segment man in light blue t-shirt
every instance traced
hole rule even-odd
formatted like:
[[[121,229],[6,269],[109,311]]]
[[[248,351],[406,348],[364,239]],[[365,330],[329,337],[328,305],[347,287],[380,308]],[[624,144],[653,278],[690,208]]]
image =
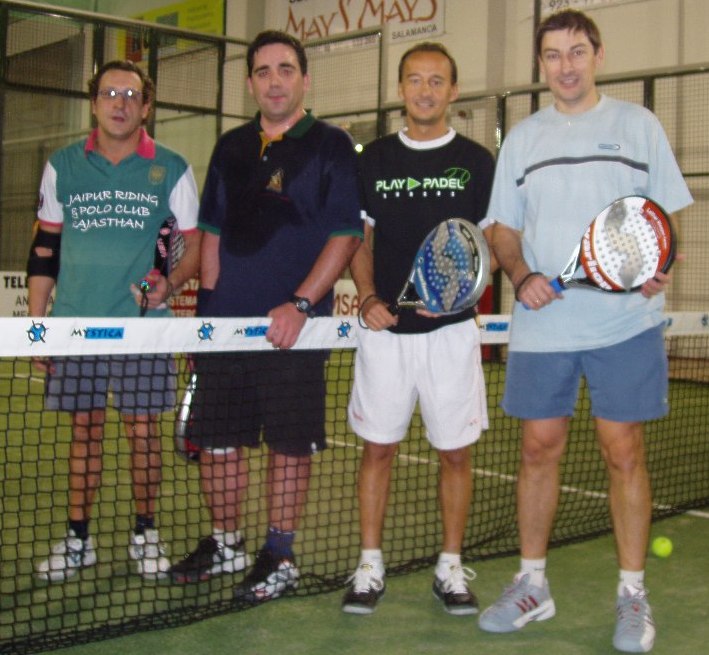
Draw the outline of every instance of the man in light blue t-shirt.
[[[131,61],[113,61],[103,65],[89,83],[90,105],[98,126],[87,138],[54,152],[48,160],[41,183],[38,223],[28,262],[29,309],[32,316],[45,316],[50,293],[57,284],[52,316],[97,316],[101,317],[160,316],[167,313],[165,300],[198,271],[200,234],[197,228],[198,197],[192,169],[182,157],[152,140],[142,126],[151,112],[155,91],[152,81]],[[81,568],[96,564],[97,555],[89,529],[93,501],[101,481],[102,453],[107,396],[110,389],[131,447],[131,469],[136,516],[133,529],[126,539],[130,555],[143,578],[165,577],[170,564],[163,551],[153,516],[161,479],[159,414],[175,407],[175,369],[169,355],[36,359],[35,366],[46,373],[45,407],[72,413],[72,440],[70,448],[68,526],[65,538],[52,546],[48,557],[37,564],[36,576],[47,581],[62,581],[75,575]],[[185,238],[185,255],[173,269],[154,270],[158,236],[173,219]],[[141,293],[137,287],[143,278],[148,282]]]
[[[551,618],[556,613],[546,576],[546,554],[559,496],[559,462],[564,452],[581,376],[587,378],[599,445],[608,469],[610,504],[620,570],[614,647],[625,652],[648,652],[654,644],[655,629],[644,583],[644,570],[651,515],[651,489],[644,456],[643,422],[667,414],[667,365],[663,337],[664,289],[670,277],[660,272],[636,294],[604,294],[575,288],[558,295],[547,282],[563,268],[591,219],[614,200],[631,194],[651,197],[671,213],[693,202],[658,119],[643,107],[600,95],[594,78],[605,56],[597,26],[582,12],[567,10],[550,15],[538,28],[536,40],[537,56],[555,102],[517,125],[504,142],[497,165],[488,217],[496,221],[493,246],[496,256],[514,286],[516,301],[513,316],[503,409],[522,420],[522,455],[517,490],[521,556],[521,569],[500,599],[480,615],[479,626],[489,632],[512,632],[532,621]]]

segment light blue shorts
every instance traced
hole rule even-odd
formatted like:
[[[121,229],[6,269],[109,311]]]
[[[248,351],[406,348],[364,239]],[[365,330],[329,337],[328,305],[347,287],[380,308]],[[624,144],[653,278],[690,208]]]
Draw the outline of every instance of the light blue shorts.
[[[106,408],[109,389],[113,395],[113,406],[124,415],[152,415],[174,409],[176,401],[175,363],[171,355],[156,354],[151,355],[92,356],[59,358],[51,359],[56,371],[46,377],[45,404],[46,409],[76,412],[82,412]]]
[[[668,414],[668,366],[663,335],[664,326],[660,325],[623,342],[605,348],[568,352],[510,352],[507,365],[505,391],[501,405],[507,414],[524,419],[536,419],[572,416],[576,405],[581,376],[586,378],[591,400],[592,416],[619,422],[640,422],[660,418]]]

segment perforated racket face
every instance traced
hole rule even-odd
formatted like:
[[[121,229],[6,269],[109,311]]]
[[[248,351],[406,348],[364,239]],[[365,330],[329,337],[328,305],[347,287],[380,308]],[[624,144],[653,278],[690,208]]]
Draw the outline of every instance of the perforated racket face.
[[[589,227],[582,241],[582,263],[585,275],[602,289],[610,291],[630,291],[638,288],[658,272],[668,270],[674,258],[674,242],[670,221],[664,211],[653,201],[639,196],[630,196],[616,201],[597,217]]]
[[[481,230],[473,224],[462,219],[447,219],[431,232],[421,246],[417,255],[414,282],[417,293],[429,311],[444,314],[457,313],[474,305],[479,299],[486,285],[489,268],[489,255],[486,242]]]

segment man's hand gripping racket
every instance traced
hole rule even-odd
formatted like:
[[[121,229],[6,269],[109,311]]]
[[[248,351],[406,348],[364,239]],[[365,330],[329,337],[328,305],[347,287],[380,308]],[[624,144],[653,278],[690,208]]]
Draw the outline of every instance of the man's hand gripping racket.
[[[185,244],[183,236],[174,217],[170,217],[165,220],[160,228],[156,242],[154,261],[154,268],[149,271],[138,284],[131,285],[131,290],[140,306],[140,316],[144,316],[148,309],[165,309],[167,305],[167,299],[171,294],[172,290],[167,279],[171,271],[177,266],[185,252]]]
[[[613,202],[595,217],[586,230],[578,245],[574,249],[566,266],[558,276],[549,281],[552,290],[557,294],[566,289],[577,287],[612,293],[636,292],[640,290],[647,281],[668,272],[675,258],[676,238],[669,216],[657,203],[643,196],[626,196]],[[540,298],[535,298],[530,285],[523,299],[526,308],[538,308]],[[524,282],[517,289],[518,298],[523,292]]]

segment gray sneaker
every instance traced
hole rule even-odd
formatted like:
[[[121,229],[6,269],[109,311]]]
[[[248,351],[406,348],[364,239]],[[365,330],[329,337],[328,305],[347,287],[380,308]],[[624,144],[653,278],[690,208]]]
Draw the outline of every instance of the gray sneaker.
[[[545,579],[544,587],[539,587],[529,584],[529,574],[516,576],[512,585],[507,587],[500,598],[480,615],[478,623],[480,628],[485,631],[497,633],[513,632],[520,629],[532,621],[540,621],[552,618],[555,614],[555,605],[550,593],[548,583]]]
[[[651,610],[647,598],[647,590],[627,584],[618,600],[616,605],[617,621],[613,640],[613,644],[616,649],[623,652],[638,653],[648,652],[653,648],[656,631]]]

